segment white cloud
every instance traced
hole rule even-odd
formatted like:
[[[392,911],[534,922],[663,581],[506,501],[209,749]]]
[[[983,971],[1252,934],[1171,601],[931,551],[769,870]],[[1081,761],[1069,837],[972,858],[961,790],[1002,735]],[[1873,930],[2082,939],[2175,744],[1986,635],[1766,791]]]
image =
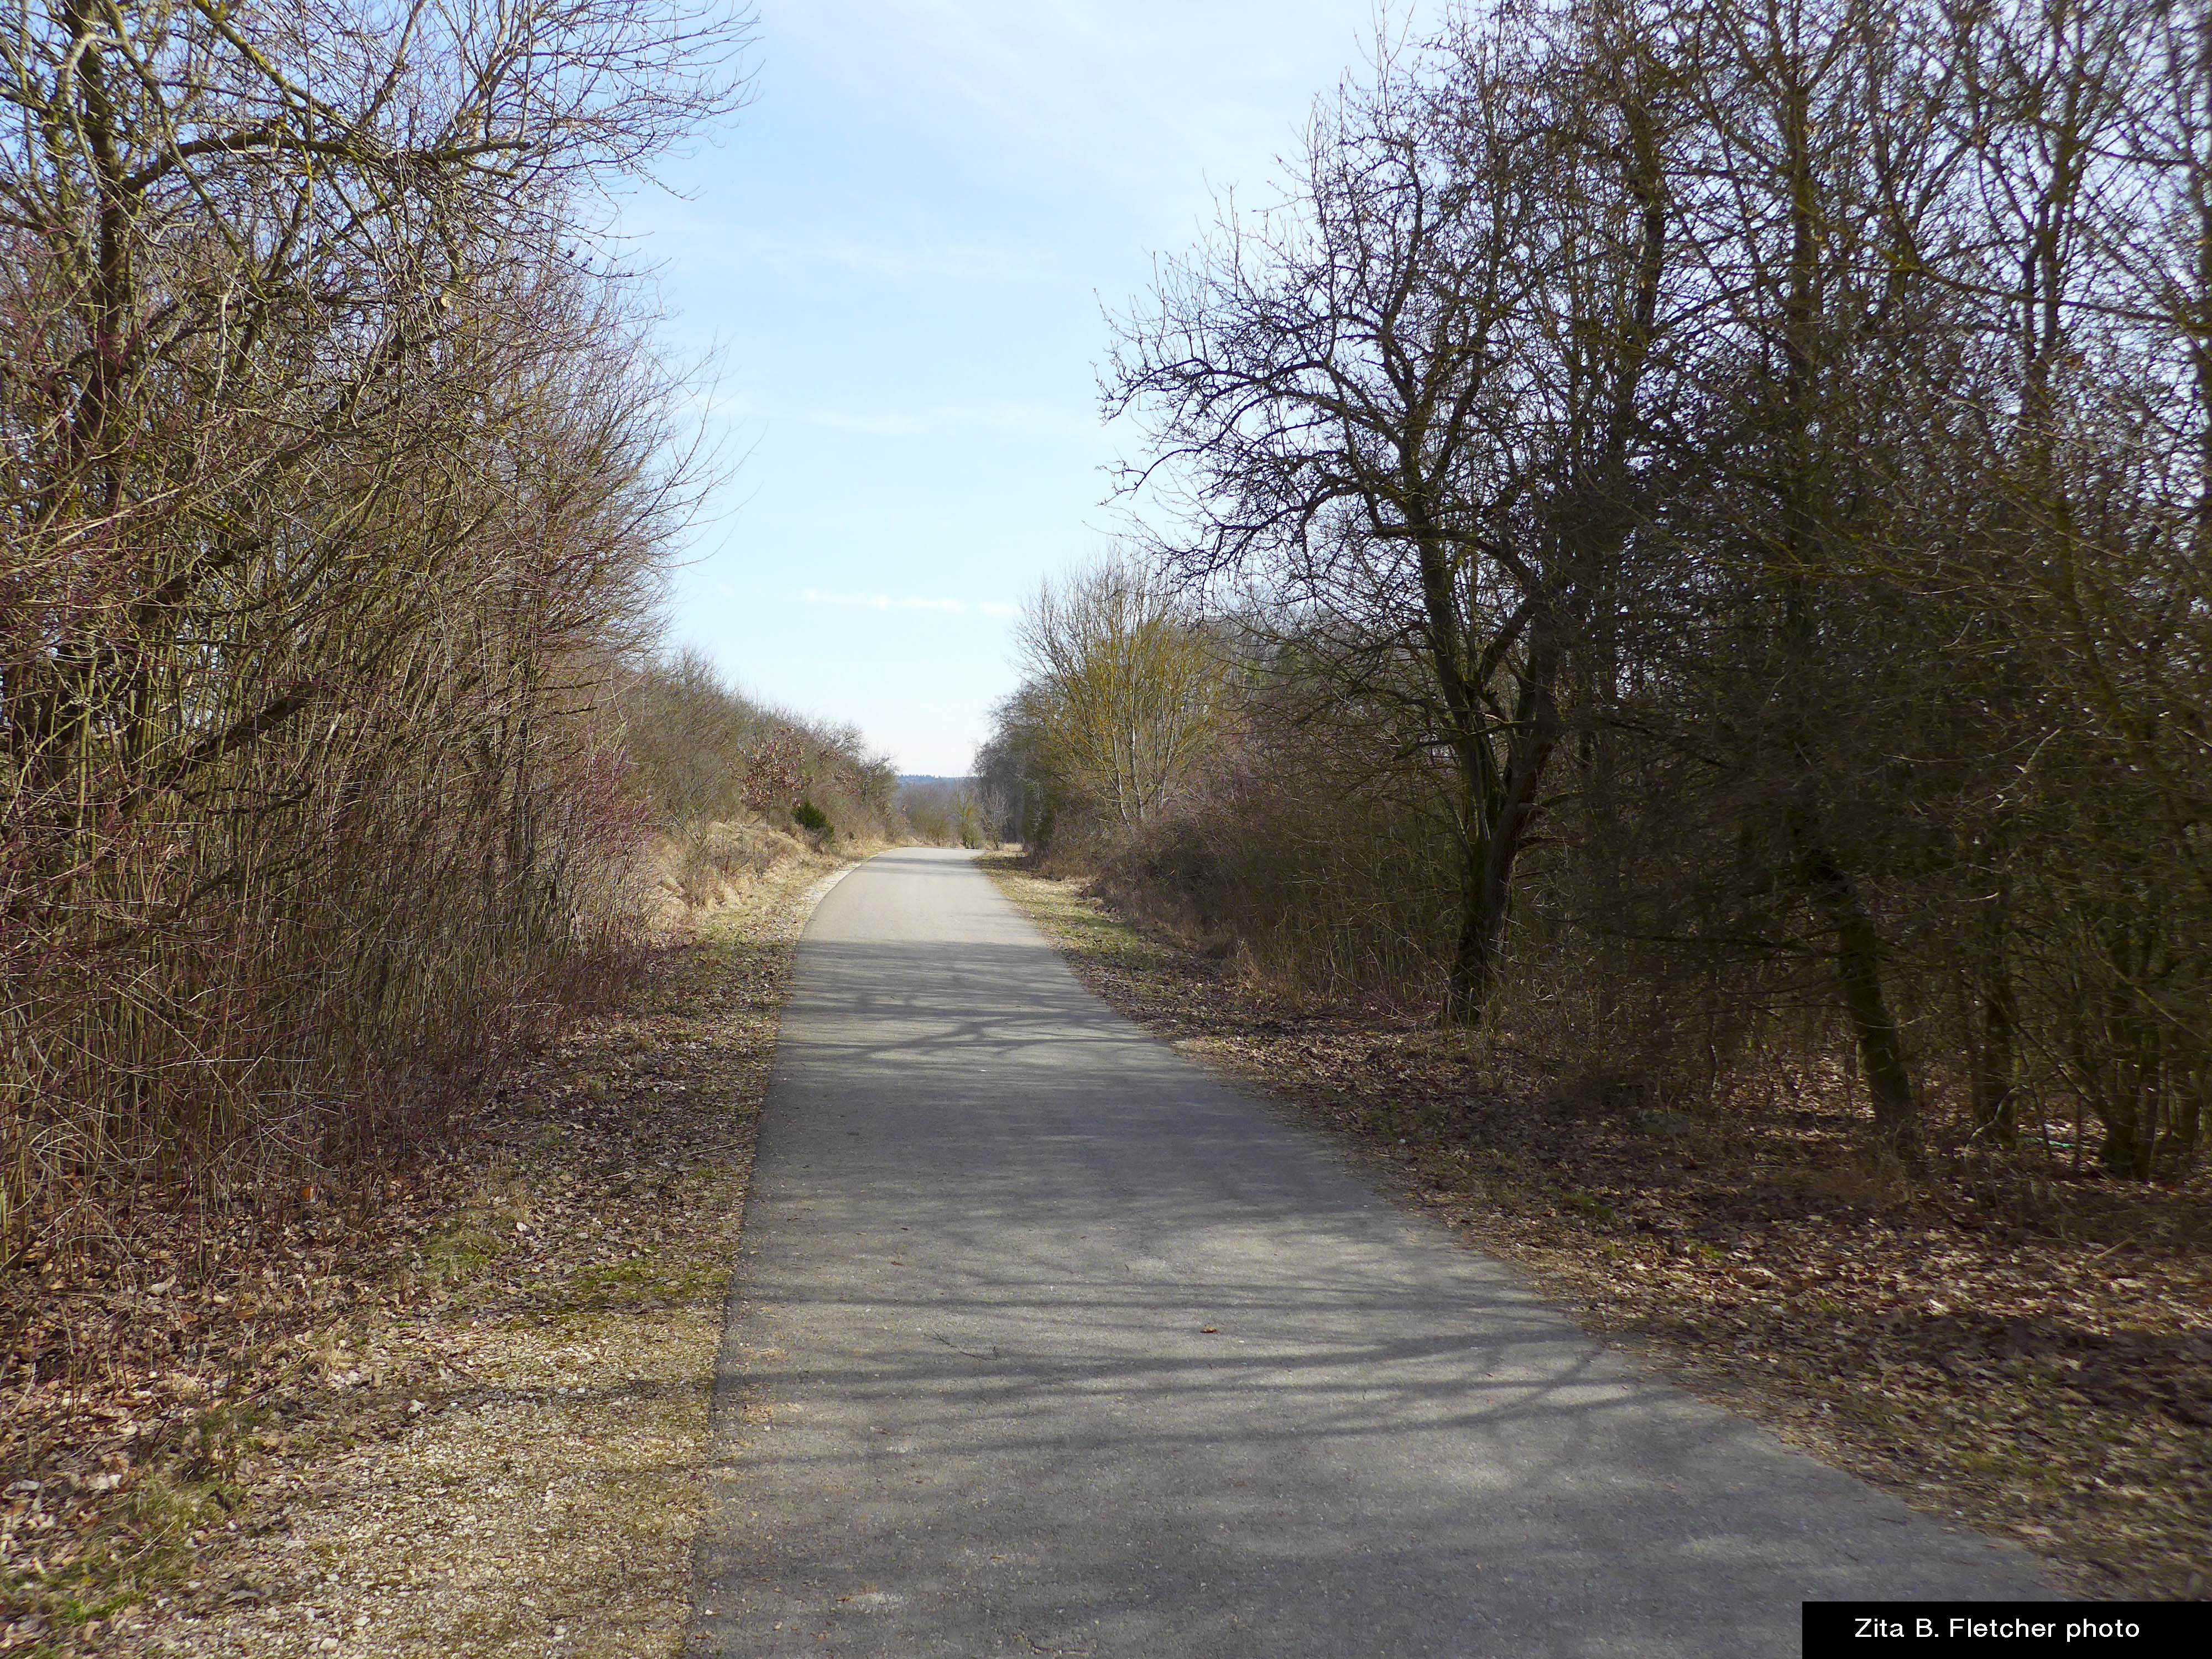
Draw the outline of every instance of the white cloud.
[[[869,609],[886,612],[896,611],[964,615],[972,611],[993,618],[1004,618],[1017,614],[1015,606],[995,601],[971,602],[959,599],[907,596],[863,592],[837,593],[809,587],[801,590],[798,597],[804,605]]]
[[[1334,0],[1272,0],[1265,7],[1225,0],[790,0],[768,7],[763,23],[771,51],[800,55],[816,72],[841,83],[855,103],[889,112],[896,125],[989,134],[1007,151],[1045,158],[1157,198],[1164,175],[1178,179],[1176,219],[1205,198],[1184,194],[1204,174],[1217,182],[1255,185],[1273,173],[1273,157],[1297,145],[1297,128],[1306,105],[1373,46],[1375,20],[1370,9]],[[1437,10],[1432,0],[1396,0],[1388,9],[1396,29]]]

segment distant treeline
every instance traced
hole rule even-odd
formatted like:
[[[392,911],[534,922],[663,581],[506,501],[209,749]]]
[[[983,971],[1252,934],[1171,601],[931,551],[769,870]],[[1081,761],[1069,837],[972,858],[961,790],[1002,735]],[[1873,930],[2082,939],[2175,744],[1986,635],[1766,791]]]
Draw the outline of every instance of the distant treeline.
[[[126,1239],[139,1212],[251,1213],[282,1205],[306,1176],[398,1145],[508,1042],[629,957],[645,913],[638,856],[653,831],[735,811],[854,826],[889,810],[889,780],[853,739],[752,708],[688,663],[652,666],[660,573],[705,477],[678,441],[678,384],[653,357],[641,290],[595,250],[611,187],[737,95],[742,31],[717,8],[530,0],[494,8],[256,0],[242,6],[18,3],[0,64],[0,397],[6,544],[0,553],[0,1264]]]
[[[1233,213],[1122,320],[1104,396],[1151,435],[1130,486],[1150,537],[1031,607],[1028,676],[977,768],[1009,807],[1005,830],[1104,870],[1128,892],[1293,988],[1429,1001],[1448,1023],[1493,1024],[1667,1088],[1723,1093],[1785,1056],[1863,1091],[1881,1148],[1912,1158],[1930,1134],[2039,1146],[2137,1178],[2185,1168],[2197,1150],[2212,1064],[2212,47],[2201,4],[2127,0],[2080,6],[1918,0],[1559,0],[1470,13],[1319,106],[1298,167],[1264,211]]]

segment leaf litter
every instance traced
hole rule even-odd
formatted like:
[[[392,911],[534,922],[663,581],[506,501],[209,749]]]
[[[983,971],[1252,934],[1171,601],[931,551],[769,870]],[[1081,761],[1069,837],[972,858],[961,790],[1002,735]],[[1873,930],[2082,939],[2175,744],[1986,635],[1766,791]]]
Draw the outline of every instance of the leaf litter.
[[[772,869],[650,959],[634,992],[514,1065],[435,1152],[361,1208],[305,1203],[303,1220],[198,1264],[146,1259],[87,1282],[53,1281],[10,1322],[0,1406],[0,1654],[217,1656],[556,1655],[612,1658],[678,1652],[688,1618],[690,1552],[709,1480],[707,1414],[756,1129],[799,929],[840,860],[811,854]]]
[[[1793,1076],[1759,1112],[1655,1111],[1638,1093],[1575,1078],[1559,1063],[1389,1011],[1298,1003],[1238,976],[1231,965],[1123,918],[1074,882],[1042,878],[999,859],[986,865],[1103,999],[1188,1054],[1228,1070],[1356,1152],[1368,1168],[1479,1246],[1514,1261],[1597,1333],[1639,1353],[1678,1382],[1939,1518],[2016,1539],[2039,1554],[2064,1589],[2089,1598],[2203,1598],[2212,1584],[2212,1181],[2161,1186],[2080,1177],[2033,1156],[1939,1152],[1917,1175],[1874,1164],[1842,1079]]]

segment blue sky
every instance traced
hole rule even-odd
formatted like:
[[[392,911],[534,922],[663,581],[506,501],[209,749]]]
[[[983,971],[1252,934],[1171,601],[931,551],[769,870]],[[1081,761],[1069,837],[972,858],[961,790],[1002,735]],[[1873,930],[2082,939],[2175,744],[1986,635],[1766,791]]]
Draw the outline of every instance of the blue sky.
[[[964,773],[992,702],[1012,687],[1012,617],[1042,578],[1097,550],[1115,526],[1105,468],[1133,439],[1099,423],[1095,371],[1109,341],[1101,304],[1121,309],[1147,284],[1154,253],[1184,250],[1213,216],[1213,191],[1258,204],[1316,96],[1366,55],[1375,31],[1369,0],[761,0],[753,101],[733,123],[663,172],[680,197],[649,192],[625,206],[632,257],[659,267],[668,342],[680,360],[714,349],[720,367],[697,416],[738,465],[693,538],[670,605],[672,642],[702,647],[751,693],[803,712],[854,723],[905,772]]]

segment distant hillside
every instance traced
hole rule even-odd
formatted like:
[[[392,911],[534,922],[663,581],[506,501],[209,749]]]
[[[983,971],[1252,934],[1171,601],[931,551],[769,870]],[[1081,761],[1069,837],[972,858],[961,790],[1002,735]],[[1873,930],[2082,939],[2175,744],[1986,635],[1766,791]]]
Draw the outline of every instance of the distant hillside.
[[[941,785],[957,787],[969,785],[976,780],[972,776],[945,776],[932,775],[897,775],[896,781],[899,787]]]

